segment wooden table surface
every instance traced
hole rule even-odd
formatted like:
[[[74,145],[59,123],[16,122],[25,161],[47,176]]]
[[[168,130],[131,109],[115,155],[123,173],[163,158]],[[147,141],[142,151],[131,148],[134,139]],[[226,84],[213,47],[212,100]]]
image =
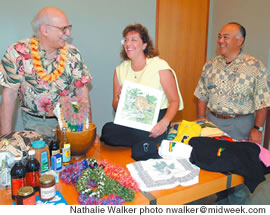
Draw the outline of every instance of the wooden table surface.
[[[194,185],[185,187],[181,186],[178,186],[172,189],[154,191],[150,192],[137,192],[135,198],[132,202],[128,202],[125,204],[140,205],[158,204],[165,205],[163,204],[170,205],[184,204],[207,196],[215,193],[243,183],[243,177],[235,174],[226,174],[215,172],[211,172],[203,170],[200,170],[199,183]],[[126,168],[126,164],[134,162],[134,161],[131,157],[131,151],[129,148],[119,147],[113,147],[105,145],[102,143],[96,144],[87,152],[87,157],[95,158],[98,160],[106,160],[112,164],[124,167]],[[70,205],[78,205],[78,193],[73,185],[67,185],[61,181],[56,185],[56,189],[60,191],[66,200]],[[12,204],[10,189],[0,190],[0,205],[7,205]]]

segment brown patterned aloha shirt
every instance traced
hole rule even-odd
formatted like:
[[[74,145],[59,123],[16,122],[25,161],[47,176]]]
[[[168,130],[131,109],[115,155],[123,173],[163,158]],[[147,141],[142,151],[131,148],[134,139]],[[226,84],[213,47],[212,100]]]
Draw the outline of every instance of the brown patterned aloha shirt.
[[[57,80],[50,82],[42,81],[37,75],[33,68],[33,63],[30,52],[31,48],[30,44],[31,37],[26,39],[12,44],[7,50],[0,64],[0,85],[11,88],[19,88],[19,98],[20,96],[22,110],[37,115],[45,115],[49,112],[51,107],[55,106],[61,96],[74,96],[76,89],[81,88],[89,83],[92,78],[77,48],[69,44],[66,45],[67,53],[67,58],[64,72]],[[44,70],[49,73],[53,72],[58,65],[60,54],[59,50],[56,58],[51,60],[46,59],[46,51],[39,46],[38,51]]]
[[[201,100],[207,102],[207,106],[209,110],[219,114],[231,115],[238,114],[248,114],[253,113],[257,110],[270,106],[270,82],[269,75],[266,68],[263,63],[255,58],[242,53],[237,58],[227,66],[224,57],[220,55],[208,61],[204,66],[202,75],[195,90],[194,95]]]

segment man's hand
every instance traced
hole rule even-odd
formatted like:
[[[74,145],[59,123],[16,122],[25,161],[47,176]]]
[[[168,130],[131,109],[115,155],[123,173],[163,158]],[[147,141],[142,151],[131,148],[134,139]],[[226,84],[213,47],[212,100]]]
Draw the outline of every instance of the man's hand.
[[[261,144],[262,142],[262,132],[261,132],[258,130],[254,128],[253,128],[250,133],[249,136],[249,142],[258,143],[256,144]]]

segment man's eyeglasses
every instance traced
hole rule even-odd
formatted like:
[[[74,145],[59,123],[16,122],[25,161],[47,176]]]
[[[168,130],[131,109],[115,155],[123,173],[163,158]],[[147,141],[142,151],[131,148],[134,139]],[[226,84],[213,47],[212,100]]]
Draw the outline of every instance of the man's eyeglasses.
[[[56,28],[60,30],[65,34],[67,31],[67,30],[71,31],[72,29],[72,25],[64,26],[65,27],[60,27],[48,24],[46,25]]]

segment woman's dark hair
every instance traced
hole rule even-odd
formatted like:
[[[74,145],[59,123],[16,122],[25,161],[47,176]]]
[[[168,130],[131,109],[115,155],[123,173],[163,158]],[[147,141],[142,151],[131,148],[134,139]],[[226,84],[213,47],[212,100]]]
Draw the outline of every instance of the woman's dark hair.
[[[147,43],[147,45],[145,49],[144,48],[144,53],[146,57],[154,57],[159,55],[158,51],[154,48],[153,43],[148,33],[148,31],[145,27],[140,24],[136,24],[132,25],[128,25],[124,30],[122,34],[123,38],[125,38],[128,33],[131,32],[135,32],[139,33],[141,40],[142,38],[143,43]],[[123,46],[120,55],[123,60],[127,60],[129,59],[125,51],[124,47]]]

